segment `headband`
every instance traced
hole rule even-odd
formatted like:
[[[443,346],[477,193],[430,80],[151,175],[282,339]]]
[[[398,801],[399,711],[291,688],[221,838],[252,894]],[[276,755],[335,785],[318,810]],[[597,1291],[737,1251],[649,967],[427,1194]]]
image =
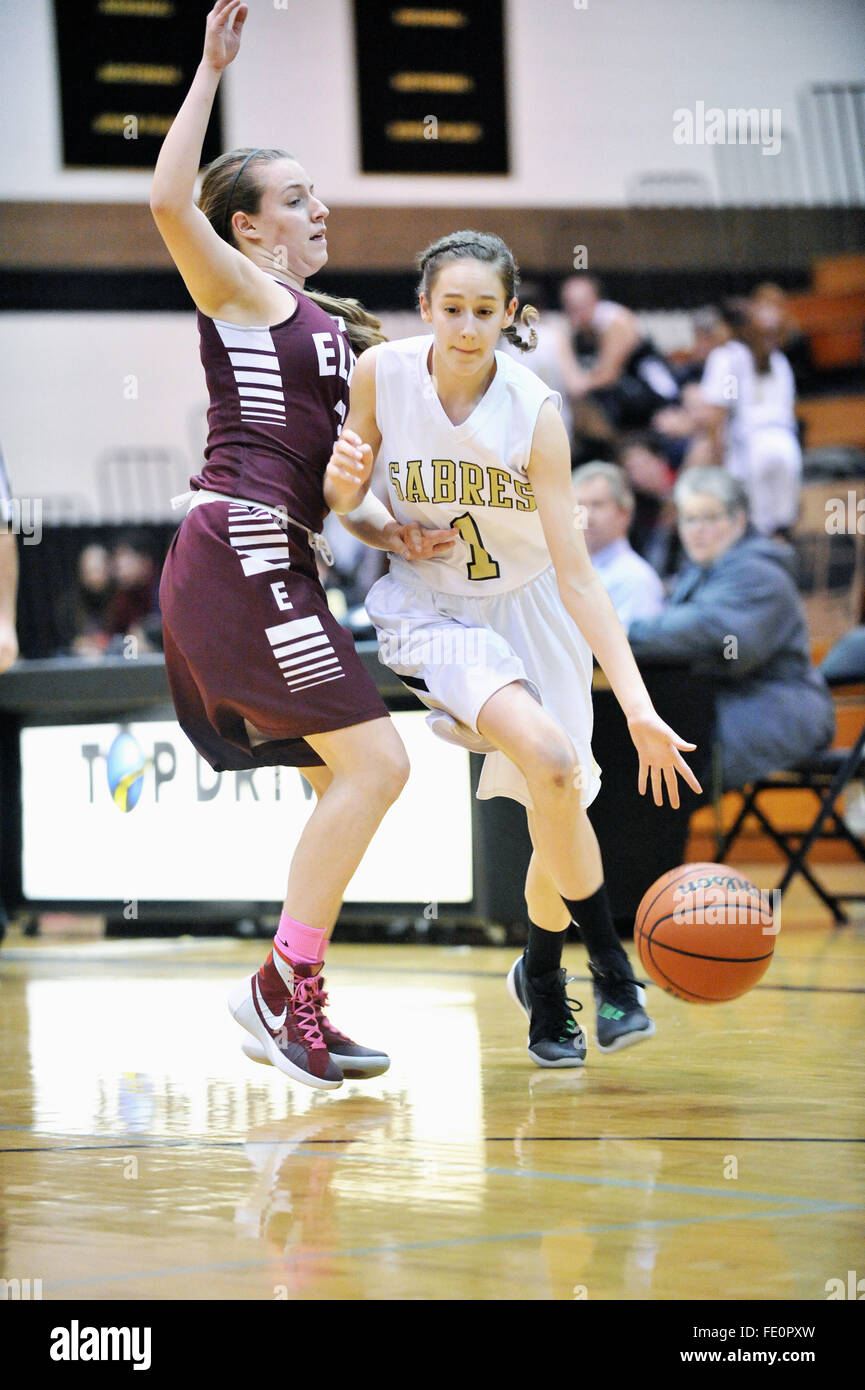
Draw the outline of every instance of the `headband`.
[[[249,162],[257,155],[263,152],[265,147],[261,147],[253,150],[245,158],[239,167],[235,175],[228,194],[223,222],[223,239],[229,240],[228,233],[231,203],[238,181]]]

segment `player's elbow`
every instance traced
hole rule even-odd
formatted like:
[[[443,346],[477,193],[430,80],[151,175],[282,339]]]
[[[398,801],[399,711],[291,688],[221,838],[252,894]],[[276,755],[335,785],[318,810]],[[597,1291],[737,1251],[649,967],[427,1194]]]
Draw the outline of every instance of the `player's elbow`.
[[[584,604],[595,592],[598,587],[603,588],[601,581],[597,573],[593,571],[588,575],[577,569],[565,568],[561,573],[557,572],[557,584],[559,596],[566,608],[573,603],[580,605]]]
[[[177,220],[184,210],[183,205],[166,190],[152,188],[149,203],[151,213],[158,226],[167,225]]]

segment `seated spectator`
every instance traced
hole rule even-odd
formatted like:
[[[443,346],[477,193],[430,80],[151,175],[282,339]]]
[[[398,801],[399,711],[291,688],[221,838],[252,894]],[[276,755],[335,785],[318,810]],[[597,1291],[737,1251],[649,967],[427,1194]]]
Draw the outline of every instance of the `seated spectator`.
[[[781,318],[777,308],[769,304],[744,302],[732,305],[727,314],[734,333],[729,342],[710,351],[701,384],[706,428],[706,463],[721,465],[743,484],[749,498],[751,519],[755,528],[765,536],[790,530],[798,513],[802,460],[794,409],[795,383],[789,363],[778,347],[781,334]]]
[[[693,342],[684,359],[672,369],[680,388],[692,383],[699,383],[702,377],[706,359],[713,349],[727,341],[730,335],[728,326],[718,308],[714,306],[707,306],[694,312],[691,319]]]
[[[834,706],[823,678],[811,665],[807,627],[793,576],[795,557],[790,546],[755,534],[748,529],[748,500],[743,485],[723,469],[690,469],[679,477],[674,492],[682,541],[690,563],[682,575],[664,612],[655,618],[638,620],[629,625],[628,638],[638,662],[680,662],[716,679],[717,739],[720,746],[723,790],[740,788],[755,778],[788,767],[826,746],[834,733]]]
[[[607,462],[590,462],[576,469],[572,476],[575,501],[581,509],[586,541],[593,565],[600,577],[624,626],[638,617],[650,618],[662,610],[664,601],[663,587],[656,571],[632,549],[627,537],[636,501],[622,469]]]
[[[111,566],[116,589],[106,613],[105,624],[109,639],[109,650],[121,649],[123,637],[133,636],[144,651],[159,649],[161,642],[161,625],[158,606],[158,571],[148,536],[129,532],[116,543],[111,558]]]
[[[700,388],[707,358],[713,349],[730,340],[731,330],[723,314],[713,306],[695,312],[692,320],[694,339],[686,360],[673,369],[681,392],[679,401],[662,407],[652,417],[652,430],[658,436],[665,454],[676,469],[708,462],[709,458],[699,436],[707,427],[705,404]]]
[[[84,547],[78,556],[77,567],[77,584],[63,624],[68,633],[69,650],[80,656],[96,656],[105,653],[110,637],[107,626],[107,614],[115,592],[109,552],[103,545],[94,543]]]
[[[668,460],[664,441],[649,431],[625,436],[617,452],[617,461],[624,470],[636,501],[629,534],[633,547],[652,567],[663,580],[671,579],[680,567],[681,549],[676,522],[676,513],[672,498],[676,475]]]
[[[750,303],[768,305],[776,310],[780,319],[779,332],[779,347],[789,362],[794,376],[797,393],[801,395],[813,389],[816,383],[817,373],[809,341],[789,311],[787,296],[781,287],[771,282],[762,282],[751,292]]]
[[[635,315],[624,306],[601,298],[600,284],[594,277],[581,274],[568,277],[561,289],[561,302],[569,329],[560,340],[560,360],[565,389],[572,406],[579,453],[579,439],[614,442],[616,431],[646,427],[657,410],[678,400],[678,387],[668,364],[642,330]]]

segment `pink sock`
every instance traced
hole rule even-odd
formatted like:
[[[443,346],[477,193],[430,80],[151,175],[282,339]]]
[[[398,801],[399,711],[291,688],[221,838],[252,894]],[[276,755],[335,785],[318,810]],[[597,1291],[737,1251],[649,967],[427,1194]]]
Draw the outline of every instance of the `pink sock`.
[[[300,964],[319,964],[323,961],[327,945],[327,936],[324,930],[307,926],[293,919],[283,911],[280,917],[279,925],[274,938],[274,962],[279,970],[281,962]]]

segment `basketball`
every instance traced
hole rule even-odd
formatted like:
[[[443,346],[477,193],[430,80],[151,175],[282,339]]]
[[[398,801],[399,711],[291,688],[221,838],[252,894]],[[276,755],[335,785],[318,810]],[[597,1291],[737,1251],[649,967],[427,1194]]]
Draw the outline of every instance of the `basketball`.
[[[765,974],[773,954],[778,928],[774,925],[769,897],[733,868],[723,864],[700,862],[676,867],[660,877],[643,896],[635,918],[634,941],[641,964],[652,979],[667,992],[690,1003],[721,1002],[737,998],[752,988]]]

